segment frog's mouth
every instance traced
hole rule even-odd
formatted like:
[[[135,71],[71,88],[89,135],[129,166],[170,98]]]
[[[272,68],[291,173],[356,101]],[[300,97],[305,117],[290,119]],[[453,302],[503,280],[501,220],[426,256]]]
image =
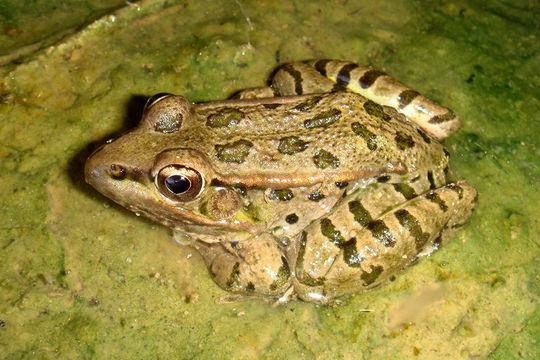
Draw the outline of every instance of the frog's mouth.
[[[110,161],[106,161],[99,151],[89,158],[85,165],[85,181],[102,194],[115,202],[139,215],[142,215],[173,229],[192,233],[215,235],[225,230],[255,234],[259,232],[264,228],[264,224],[254,224],[248,221],[232,220],[215,220],[197,213],[181,204],[171,201],[155,191],[155,187],[149,172],[117,162],[110,165]]]
[[[204,216],[196,214],[191,211],[176,207],[171,207],[147,208],[137,205],[137,206],[121,204],[137,214],[141,214],[172,229],[191,234],[217,236],[223,235],[223,231],[242,232],[254,235],[265,229],[264,224],[254,224],[248,221],[228,220],[214,220]]]

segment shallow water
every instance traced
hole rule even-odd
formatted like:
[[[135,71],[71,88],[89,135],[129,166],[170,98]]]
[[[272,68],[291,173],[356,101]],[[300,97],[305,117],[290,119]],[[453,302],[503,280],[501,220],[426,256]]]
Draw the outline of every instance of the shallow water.
[[[143,1],[135,3],[91,1],[53,4],[38,1],[33,11],[22,11],[15,0],[0,3],[0,187],[3,191],[0,212],[0,352],[7,358],[15,358],[344,359],[413,358],[421,359],[532,358],[539,356],[539,210],[539,61],[537,1],[462,1],[429,3],[418,1],[241,1]],[[221,100],[241,88],[261,86],[277,63],[311,58],[344,58],[371,65],[390,74],[458,113],[464,123],[460,131],[445,142],[451,153],[454,178],[465,179],[479,191],[479,204],[469,224],[446,247],[420,262],[391,283],[368,293],[345,298],[343,306],[327,307],[295,301],[276,309],[259,300],[217,305],[215,300],[226,294],[213,283],[200,257],[189,248],[174,245],[167,229],[136,216],[105,199],[83,182],[83,164],[91,150],[108,138],[136,125],[145,98],[157,92],[181,93],[193,101]]]

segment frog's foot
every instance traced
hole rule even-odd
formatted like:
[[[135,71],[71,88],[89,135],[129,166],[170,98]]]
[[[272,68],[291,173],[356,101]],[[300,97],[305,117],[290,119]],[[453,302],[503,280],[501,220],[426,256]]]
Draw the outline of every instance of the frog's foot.
[[[173,242],[180,246],[192,246],[195,240],[191,237],[183,232],[176,230],[172,229],[172,238]]]
[[[287,303],[292,300],[296,299],[297,295],[295,289],[293,285],[290,285],[281,296],[276,299],[272,299],[272,307],[275,307],[283,305]]]
[[[294,283],[300,298],[314,302],[313,293],[325,301],[345,294],[361,292],[379,285],[394,275],[406,266],[412,264],[421,256],[430,253],[448,241],[471,215],[476,202],[476,191],[464,181],[455,183],[446,185],[405,201],[389,210],[374,210],[380,201],[374,201],[370,204],[363,198],[364,204],[357,200],[349,201],[347,207],[313,223],[308,230],[303,232],[296,262]],[[346,219],[354,215],[354,219]]]
[[[334,92],[347,89],[363,96],[380,105],[391,107],[417,124],[436,139],[440,140],[456,132],[460,125],[460,120],[453,111],[436,103],[421,95],[416,91],[382,72],[367,66],[348,61],[322,59],[309,61],[284,64],[277,68],[271,80],[274,92],[279,96]]]
[[[200,242],[193,244],[203,257],[215,282],[224,289],[236,293],[240,293],[249,297],[270,297],[277,298],[290,287],[290,273],[288,263],[278,247],[274,238],[266,233],[257,237],[237,243],[217,243],[211,244]]]

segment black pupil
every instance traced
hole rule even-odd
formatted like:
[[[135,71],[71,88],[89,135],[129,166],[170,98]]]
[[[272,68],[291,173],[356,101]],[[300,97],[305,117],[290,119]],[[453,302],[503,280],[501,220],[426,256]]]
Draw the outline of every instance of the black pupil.
[[[174,176],[170,176],[165,180],[165,184],[170,191],[176,194],[180,194],[186,192],[190,187],[191,183],[189,179],[183,176],[179,175],[172,175]]]

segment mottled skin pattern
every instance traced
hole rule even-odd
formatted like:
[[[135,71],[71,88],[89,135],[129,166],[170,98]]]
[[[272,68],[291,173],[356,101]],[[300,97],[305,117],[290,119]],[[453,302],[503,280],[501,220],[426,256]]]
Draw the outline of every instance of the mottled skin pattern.
[[[181,96],[159,94],[149,100],[139,127],[103,146],[88,159],[85,170],[87,181],[108,197],[134,211],[145,215],[174,229],[181,240],[190,244],[202,254],[215,281],[223,288],[239,295],[266,297],[283,302],[294,298],[323,303],[345,294],[357,293],[379,285],[413,262],[444,244],[470,217],[476,201],[476,191],[464,181],[448,183],[448,153],[438,141],[450,135],[459,127],[459,120],[453,112],[433,102],[379,71],[350,62],[334,60],[316,60],[281,65],[274,73],[269,87],[244,90],[230,100],[193,104]]]

